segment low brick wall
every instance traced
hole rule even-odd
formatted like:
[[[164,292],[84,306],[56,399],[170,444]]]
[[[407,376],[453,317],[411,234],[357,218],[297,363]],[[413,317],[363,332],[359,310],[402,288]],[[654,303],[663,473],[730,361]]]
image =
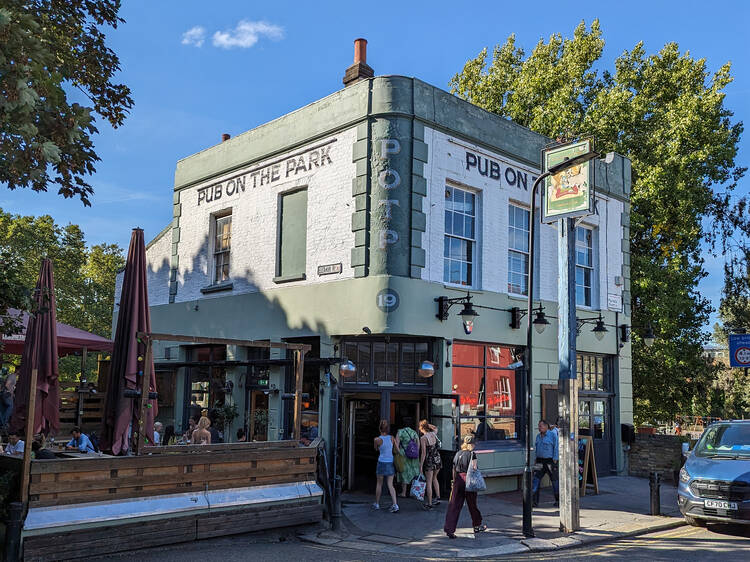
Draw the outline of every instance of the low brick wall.
[[[629,472],[630,476],[648,477],[650,472],[660,472],[662,479],[674,480],[673,470],[680,467],[682,453],[681,449],[682,445],[679,437],[671,435],[647,435],[637,434],[635,442],[631,446],[629,453]]]

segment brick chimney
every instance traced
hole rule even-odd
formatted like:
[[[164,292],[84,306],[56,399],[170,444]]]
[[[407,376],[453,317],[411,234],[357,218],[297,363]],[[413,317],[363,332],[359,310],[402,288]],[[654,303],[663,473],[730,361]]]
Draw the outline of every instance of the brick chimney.
[[[354,41],[355,50],[354,57],[354,63],[346,69],[343,79],[344,86],[348,86],[357,82],[374,76],[374,71],[366,62],[367,39],[359,38]]]

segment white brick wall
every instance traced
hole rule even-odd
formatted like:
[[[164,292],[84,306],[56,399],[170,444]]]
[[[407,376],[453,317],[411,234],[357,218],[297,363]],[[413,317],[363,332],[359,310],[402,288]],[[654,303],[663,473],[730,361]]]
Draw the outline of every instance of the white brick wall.
[[[479,263],[478,276],[472,288],[503,293],[507,293],[508,267],[508,205],[513,202],[528,209],[532,185],[532,175],[538,175],[538,170],[441,132],[425,128],[425,141],[429,147],[429,162],[425,167],[428,193],[424,208],[427,218],[427,231],[424,237],[423,246],[427,253],[426,266],[422,273],[422,278],[443,284],[443,263],[445,186],[450,185],[476,192],[478,196],[477,244],[476,253]],[[593,308],[607,308],[607,293],[621,294],[621,287],[615,286],[615,277],[622,274],[622,253],[621,246],[622,230],[620,222],[623,205],[620,201],[600,197],[598,203],[599,215],[588,216],[583,223],[596,229],[595,240],[599,274],[598,287],[594,292],[595,301]],[[539,241],[540,260],[538,268],[541,298],[552,301],[557,301],[557,229],[550,225],[542,225]],[[501,163],[501,181],[480,175],[476,167],[466,170],[466,150]],[[514,186],[509,186],[504,177],[504,170],[508,165],[516,170],[528,173],[528,190]],[[537,195],[537,213],[541,212]]]
[[[284,155],[278,155],[264,162],[255,162],[247,171],[281,159],[281,180],[253,188],[249,177],[246,181],[246,191],[230,196],[224,195],[218,200],[198,203],[198,192],[201,188],[224,181],[244,171],[237,170],[180,192],[182,211],[180,219],[179,264],[177,302],[192,300],[214,296],[226,296],[228,292],[203,295],[199,290],[212,282],[209,276],[211,243],[209,230],[213,214],[231,208],[232,216],[232,235],[230,271],[234,294],[270,289],[280,286],[272,281],[276,273],[277,225],[279,194],[298,187],[307,186],[308,196],[306,280],[287,283],[285,285],[324,282],[353,277],[353,270],[350,265],[350,252],[354,244],[354,235],[351,230],[351,216],[353,211],[352,180],[355,175],[355,166],[352,162],[352,146],[356,138],[356,129],[351,129],[335,135],[336,141],[329,145],[331,162],[286,179]],[[342,274],[317,276],[317,266],[342,262]],[[298,154],[306,149],[300,147],[288,154]],[[316,146],[329,139],[323,139],[308,146]]]

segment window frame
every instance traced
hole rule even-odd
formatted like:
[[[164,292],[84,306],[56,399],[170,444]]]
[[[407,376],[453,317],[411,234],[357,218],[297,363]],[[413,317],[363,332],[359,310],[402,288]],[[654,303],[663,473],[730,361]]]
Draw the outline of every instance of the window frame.
[[[528,242],[530,227],[531,214],[529,210],[521,205],[509,201],[508,208],[508,229],[507,233],[508,247],[508,273],[507,290],[508,294],[513,296],[528,297],[529,283],[529,266],[531,257],[530,250],[528,246]],[[516,254],[524,256],[526,265],[524,275],[527,292],[516,292],[511,289],[511,273],[519,274],[511,270],[511,254]],[[524,232],[527,242],[527,247],[526,251],[520,250],[511,246],[511,237],[510,235],[511,229]],[[511,209],[522,211],[526,213],[528,227],[525,231],[511,224]]]
[[[444,197],[443,228],[443,245],[444,249],[442,261],[443,265],[443,284],[463,288],[475,288],[478,284],[479,261],[478,257],[479,207],[479,192],[463,187],[458,187],[446,182],[443,189],[445,194],[449,189],[451,193],[450,199],[453,203],[455,190],[472,195],[474,199],[473,214],[469,214],[463,211],[457,211],[452,208],[450,210],[445,203],[449,198]],[[469,217],[473,219],[473,238],[455,234],[451,230],[450,234],[445,227],[445,220],[448,213],[451,213],[451,223],[455,214],[461,214],[464,218]],[[445,254],[445,239],[455,239],[467,243],[470,260],[466,261],[452,257]],[[468,282],[465,284],[461,282],[457,283],[450,281],[450,265],[447,278],[445,269],[446,263],[457,262],[461,264],[467,264]]]
[[[457,415],[458,430],[461,434],[462,420],[478,420],[513,418],[516,425],[516,437],[510,437],[503,439],[484,439],[478,438],[481,448],[498,449],[523,447],[525,436],[525,405],[524,401],[525,391],[525,378],[523,369],[510,369],[506,367],[495,367],[487,364],[487,358],[488,348],[497,347],[513,350],[518,348],[518,346],[488,342],[454,341],[453,350],[455,350],[457,345],[465,345],[478,347],[482,348],[482,366],[459,363],[454,360],[455,356],[451,356],[452,369],[459,368],[482,370],[483,384],[479,388],[484,388],[486,397],[487,381],[487,371],[503,371],[513,373],[515,388],[515,396],[512,397],[515,402],[515,413],[509,415],[493,416],[487,413],[486,399],[484,404],[485,412],[484,416],[463,414],[459,411]],[[453,394],[459,396],[459,402],[464,405],[461,394],[456,392],[452,370],[451,377],[451,386]]]
[[[595,297],[596,261],[594,237],[595,233],[594,227],[581,224],[576,227],[575,231],[576,235],[575,244],[575,259],[576,277],[575,281],[576,297],[576,307],[589,308],[594,308]],[[578,260],[578,256],[579,248],[584,249],[590,253],[590,265],[580,264]],[[585,246],[579,243],[578,235],[579,231],[588,232],[590,236],[589,241],[591,243]],[[584,273],[584,277],[588,272],[589,278],[589,285],[582,284],[578,284],[578,271],[580,270]],[[588,287],[589,302],[579,302],[578,293],[579,287],[582,287],[585,295]]]
[[[212,235],[211,260],[211,285],[214,286],[231,283],[231,244],[233,219],[232,210],[228,209],[211,215],[212,219],[211,231]],[[220,221],[224,221],[225,219],[229,219],[228,248],[218,249],[218,239],[220,235]],[[225,265],[227,270],[226,278],[220,280],[217,275],[218,267],[217,257],[222,255],[222,269]],[[226,262],[224,262],[224,255],[226,255]]]
[[[341,357],[352,361],[357,367],[357,373],[353,379],[347,379],[342,377],[341,382],[346,388],[379,388],[383,386],[432,390],[432,378],[420,378],[417,373],[419,363],[423,360],[434,361],[434,342],[428,339],[400,338],[390,337],[387,342],[385,338],[357,338],[344,338],[340,343]],[[376,368],[383,367],[387,370],[390,365],[388,358],[388,349],[390,345],[397,345],[396,376],[395,381],[376,378]],[[404,345],[413,345],[411,366],[413,370],[413,378],[407,380],[406,370],[408,367],[404,359]],[[385,346],[384,353],[385,361],[377,361],[375,350],[376,344]],[[369,355],[365,363],[359,362],[360,349],[363,345]],[[351,356],[346,349],[350,345],[356,345],[356,357]],[[416,345],[426,345],[426,350],[421,352],[416,351]],[[361,380],[360,373],[366,368],[366,380]]]

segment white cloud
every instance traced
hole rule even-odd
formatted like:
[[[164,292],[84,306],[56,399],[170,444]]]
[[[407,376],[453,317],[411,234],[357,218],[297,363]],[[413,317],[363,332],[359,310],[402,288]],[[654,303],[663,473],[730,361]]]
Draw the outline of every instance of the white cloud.
[[[204,27],[200,26],[195,26],[183,34],[181,43],[184,45],[193,45],[197,47],[201,47],[205,40],[205,36],[206,32]]]
[[[283,38],[283,29],[279,26],[263,21],[253,21],[241,20],[234,29],[221,32],[217,31],[213,36],[213,46],[225,49],[240,48],[249,48],[255,45],[261,37],[266,37],[270,39],[277,40]]]

